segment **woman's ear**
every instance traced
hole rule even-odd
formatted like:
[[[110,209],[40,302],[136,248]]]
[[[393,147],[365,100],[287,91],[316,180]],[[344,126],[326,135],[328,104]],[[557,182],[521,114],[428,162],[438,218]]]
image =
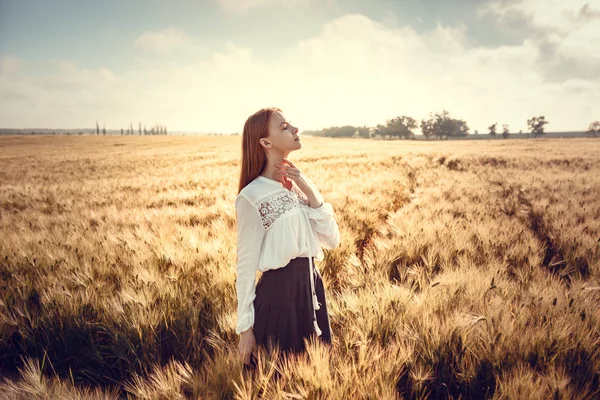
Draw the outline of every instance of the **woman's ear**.
[[[262,146],[266,148],[268,148],[269,144],[270,145],[268,141],[266,140],[261,140],[259,141]]]

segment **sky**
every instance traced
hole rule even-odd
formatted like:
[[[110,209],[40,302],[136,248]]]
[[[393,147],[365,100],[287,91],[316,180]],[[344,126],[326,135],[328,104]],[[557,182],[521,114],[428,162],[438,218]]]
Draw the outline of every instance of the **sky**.
[[[36,128],[65,129],[95,128],[96,122],[108,129],[127,129],[128,124],[165,125],[169,132],[241,133],[246,118],[263,107],[281,107],[285,117],[302,131],[342,125],[375,126],[397,116],[411,116],[418,121],[443,110],[467,122],[471,133],[484,133],[492,123],[508,124],[511,132],[527,131],[527,118],[544,115],[549,122],[546,131],[586,130],[591,122],[600,119],[600,0],[205,0],[84,1],[80,0],[0,0],[0,128]]]

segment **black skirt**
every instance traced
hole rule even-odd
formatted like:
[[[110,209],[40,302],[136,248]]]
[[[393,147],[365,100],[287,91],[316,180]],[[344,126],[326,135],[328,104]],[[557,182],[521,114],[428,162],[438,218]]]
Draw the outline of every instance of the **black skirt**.
[[[317,337],[324,343],[331,344],[332,340],[331,326],[327,309],[325,290],[321,276],[315,267],[314,272],[314,287],[320,308],[316,310],[316,321],[321,331],[321,335],[317,336],[314,325],[315,310],[314,310],[310,278],[310,262],[308,257],[298,257],[293,259],[284,267],[263,272],[256,286],[256,296],[254,300],[255,316],[253,330],[257,345],[261,345],[270,350],[275,342],[281,351],[298,353],[305,350],[304,338]]]

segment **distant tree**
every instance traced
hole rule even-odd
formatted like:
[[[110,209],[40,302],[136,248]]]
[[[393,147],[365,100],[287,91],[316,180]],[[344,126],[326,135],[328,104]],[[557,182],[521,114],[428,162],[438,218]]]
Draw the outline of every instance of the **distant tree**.
[[[378,124],[374,129],[374,135],[383,137],[384,138],[389,134],[387,126],[380,124]]]
[[[495,123],[488,127],[489,133],[492,137],[495,137],[496,133],[496,129],[497,123]]]
[[[468,135],[469,128],[464,120],[456,119],[451,117],[448,111],[444,110],[440,113],[437,113],[431,117],[429,121],[432,126],[432,133],[440,139],[454,137],[464,137]]]
[[[99,125],[97,120],[96,123],[96,133],[97,135],[101,134],[99,132]]]
[[[103,124],[103,131],[102,129],[103,135],[106,135],[105,124],[104,122]]]
[[[427,141],[433,135],[434,131],[434,123],[432,118],[428,119],[430,120],[422,119],[420,123],[420,128],[422,132],[426,139]]]
[[[365,126],[362,126],[357,128],[357,136],[361,138],[370,138],[371,134],[371,130],[369,127]]]
[[[504,124],[503,126],[503,130],[502,135],[504,139],[507,139],[509,136],[509,126],[508,124]]]
[[[139,130],[137,131],[139,131],[139,135],[142,135],[142,131],[141,122],[137,123],[139,124],[138,126]]]
[[[545,134],[544,127],[544,125],[548,124],[549,122],[545,120],[545,116],[542,116],[538,117],[533,117],[527,121],[529,127],[532,134],[533,134],[534,138],[538,138],[537,137]]]
[[[589,125],[588,132],[590,135],[591,136],[595,138],[599,136],[600,134],[600,121],[594,121]]]
[[[134,134],[134,130],[133,125],[130,121],[130,134],[132,135]]]
[[[355,127],[350,125],[344,125],[346,126],[337,127],[333,130],[334,134],[333,136],[336,137],[351,137],[355,135],[356,131],[357,131]]]
[[[413,130],[418,127],[417,126],[416,120],[411,117],[407,116],[401,116],[387,120],[386,123],[387,133],[392,137],[401,137],[407,139],[414,136]]]
[[[346,125],[344,126],[333,126],[316,131],[303,131],[303,134],[314,136],[333,137],[355,137],[359,129],[350,125]],[[165,128],[165,135],[166,133],[166,126]]]
[[[478,134],[478,130],[475,130],[474,133],[476,136]]]
[[[123,128],[121,128],[121,135],[123,135]]]

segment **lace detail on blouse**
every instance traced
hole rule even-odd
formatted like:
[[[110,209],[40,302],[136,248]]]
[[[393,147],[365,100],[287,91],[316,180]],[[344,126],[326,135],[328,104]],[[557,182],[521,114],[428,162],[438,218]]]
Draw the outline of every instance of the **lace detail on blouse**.
[[[261,200],[258,205],[258,209],[264,228],[267,229],[280,217],[291,210],[299,206],[299,202],[296,197],[286,190],[287,193],[282,193],[280,192]]]

